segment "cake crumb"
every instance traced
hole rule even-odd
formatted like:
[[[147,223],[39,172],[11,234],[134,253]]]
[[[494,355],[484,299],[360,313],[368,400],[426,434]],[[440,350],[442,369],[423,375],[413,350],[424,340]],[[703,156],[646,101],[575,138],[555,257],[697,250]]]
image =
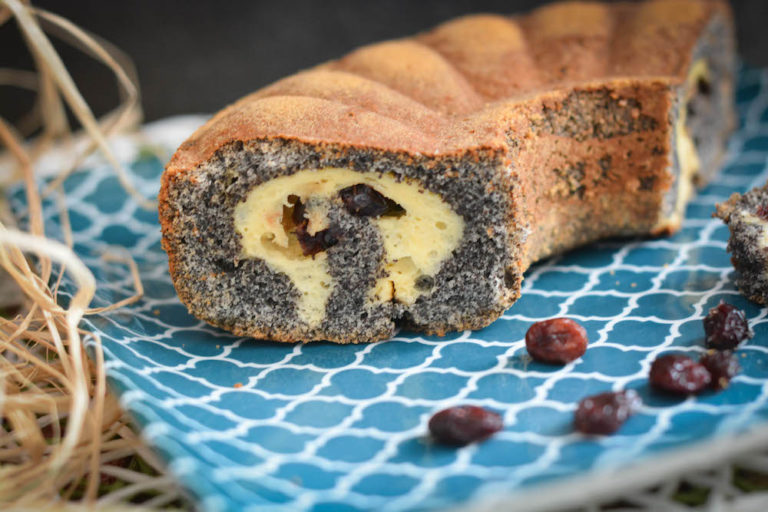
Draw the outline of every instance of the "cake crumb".
[[[237,382],[232,386],[237,389],[242,388],[243,384],[239,382]]]
[[[153,312],[154,315],[159,316],[160,314],[160,310],[158,309],[154,309]]]
[[[637,287],[637,283],[633,282],[631,284],[630,282],[630,287],[633,288]]]

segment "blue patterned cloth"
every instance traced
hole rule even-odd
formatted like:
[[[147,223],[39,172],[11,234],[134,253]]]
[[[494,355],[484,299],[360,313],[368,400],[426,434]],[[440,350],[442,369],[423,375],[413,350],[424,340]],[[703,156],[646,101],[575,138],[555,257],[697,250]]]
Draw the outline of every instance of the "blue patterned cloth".
[[[137,261],[147,294],[139,303],[112,313],[88,317],[84,326],[100,334],[107,359],[109,381],[150,442],[205,510],[420,510],[467,504],[480,495],[528,489],[535,484],[558,482],[594,469],[622,468],[660,453],[747,429],[768,419],[768,323],[765,310],[745,300],[733,286],[734,273],[726,253],[727,227],[711,217],[714,203],[768,179],[768,74],[743,70],[738,90],[740,129],[732,139],[726,169],[692,201],[682,231],[668,239],[602,243],[541,263],[526,273],[521,299],[491,326],[479,331],[454,333],[442,338],[403,333],[386,343],[344,346],[330,344],[288,345],[232,337],[191,317],[178,300],[169,277],[155,211],[143,211],[125,194],[108,167],[75,174],[65,183],[76,249],[96,275],[100,287],[94,306],[105,305],[133,294],[131,279],[125,265],[100,258],[107,246],[125,246]],[[726,391],[681,399],[651,393],[646,380],[650,364],[658,355],[672,351],[698,356],[703,350],[702,316],[722,299],[746,310],[757,335],[738,350],[743,371]],[[488,441],[458,449],[433,445],[425,436],[427,418],[438,409],[457,404],[477,404],[500,412],[507,427]],[[564,315],[582,322],[589,334],[590,346],[583,358],[561,368],[531,362],[524,347],[524,335],[531,322]],[[595,439],[573,433],[571,422],[576,403],[587,394],[628,388],[637,389],[645,403],[615,436]],[[142,191],[156,193],[162,162],[138,155],[130,166]],[[47,224],[54,229],[58,222],[56,205],[46,204]],[[24,213],[23,194],[11,194],[16,211]]]

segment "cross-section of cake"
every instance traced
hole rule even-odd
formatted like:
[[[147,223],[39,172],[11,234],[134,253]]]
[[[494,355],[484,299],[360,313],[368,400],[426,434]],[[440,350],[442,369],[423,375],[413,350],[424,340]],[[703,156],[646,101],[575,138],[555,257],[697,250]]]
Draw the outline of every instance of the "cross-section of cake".
[[[728,4],[713,0],[670,0],[611,4],[573,2],[550,5],[521,17],[482,15],[460,18],[412,38],[375,44],[268,86],[221,111],[183,143],[166,168],[160,195],[160,218],[172,276],[180,298],[195,316],[237,334],[283,341],[364,342],[388,338],[399,326],[434,333],[487,326],[518,298],[524,271],[536,260],[606,237],[663,234],[678,229],[692,188],[715,173],[733,118],[734,42]]]
[[[739,273],[737,284],[740,291],[749,299],[763,305],[768,304],[768,182],[762,186],[754,188],[743,194],[734,194],[726,201],[717,205],[715,216],[721,218],[728,226],[730,233],[727,249],[731,254],[731,260],[734,267]]]

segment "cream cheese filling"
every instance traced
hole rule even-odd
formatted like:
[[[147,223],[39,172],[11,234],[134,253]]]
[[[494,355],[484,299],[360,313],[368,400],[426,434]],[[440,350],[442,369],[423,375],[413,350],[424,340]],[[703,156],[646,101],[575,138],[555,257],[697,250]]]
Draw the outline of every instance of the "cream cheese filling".
[[[743,210],[738,213],[742,218],[743,222],[749,224],[758,226],[761,230],[761,238],[760,242],[762,247],[764,248],[768,247],[768,222],[759,217],[748,212],[748,211]]]
[[[675,127],[676,151],[679,169],[677,196],[674,211],[670,220],[672,224],[678,224],[682,221],[686,204],[693,194],[693,179],[700,170],[701,165],[697,150],[687,125],[687,104],[696,90],[696,85],[699,79],[709,79],[709,69],[705,59],[699,59],[693,63],[686,80],[686,94],[682,101]]]
[[[463,234],[464,222],[439,195],[421,188],[415,181],[396,177],[392,174],[363,173],[344,168],[329,168],[303,170],[288,176],[281,176],[257,186],[234,209],[234,227],[242,238],[241,258],[259,258],[274,270],[285,274],[301,294],[297,307],[300,318],[312,327],[318,325],[324,317],[326,305],[334,286],[343,284],[335,283],[329,272],[326,252],[304,256],[297,238],[285,228],[283,221],[284,207],[290,207],[289,196],[298,197],[306,206],[305,218],[309,220],[308,231],[311,235],[328,227],[328,206],[337,199],[340,190],[353,185],[364,184],[398,203],[405,211],[404,215],[372,217],[371,221],[377,226],[383,240],[385,277],[379,278],[368,296],[371,303],[396,301],[411,305],[424,291],[415,286],[421,276],[434,276],[459,243]]]

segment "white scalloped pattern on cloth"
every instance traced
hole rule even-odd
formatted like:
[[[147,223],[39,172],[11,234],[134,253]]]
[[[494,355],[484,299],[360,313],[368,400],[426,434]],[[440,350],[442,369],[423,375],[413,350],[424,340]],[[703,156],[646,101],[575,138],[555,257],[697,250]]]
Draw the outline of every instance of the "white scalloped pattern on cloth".
[[[84,326],[102,335],[110,383],[144,435],[169,463],[170,469],[207,510],[422,510],[471,504],[480,498],[561,483],[594,470],[615,469],[611,487],[621,486],[622,469],[660,454],[765,425],[768,418],[768,321],[766,311],[746,301],[733,286],[734,273],[726,253],[727,227],[711,217],[715,202],[768,180],[768,72],[741,70],[739,89],[740,129],[731,140],[726,169],[690,203],[683,229],[672,238],[601,243],[536,265],[526,274],[521,299],[497,321],[483,330],[454,333],[440,339],[404,332],[387,342],[365,345],[281,344],[237,338],[194,319],[180,303],[171,284],[155,212],[144,211],[128,198],[106,166],[75,174],[65,183],[76,249],[97,276],[100,286],[94,307],[132,294],[130,274],[123,265],[100,258],[110,245],[126,247],[138,262],[147,295],[140,303],[112,313],[88,317]],[[651,362],[661,353],[676,351],[696,356],[703,351],[702,316],[722,298],[746,310],[757,335],[738,350],[743,371],[727,390],[680,400],[650,392],[646,377]],[[455,404],[476,404],[496,410],[504,416],[505,429],[488,441],[458,449],[433,445],[424,434],[431,413]],[[584,357],[561,368],[531,362],[524,348],[524,335],[531,322],[564,315],[582,322],[589,334],[590,346]],[[577,402],[587,394],[628,388],[637,389],[644,401],[643,409],[612,437],[588,438],[573,432],[570,419]],[[130,166],[142,191],[156,194],[162,163],[134,149]],[[53,202],[45,206],[48,226],[57,226],[57,206]],[[23,193],[10,193],[15,211],[23,218]]]

